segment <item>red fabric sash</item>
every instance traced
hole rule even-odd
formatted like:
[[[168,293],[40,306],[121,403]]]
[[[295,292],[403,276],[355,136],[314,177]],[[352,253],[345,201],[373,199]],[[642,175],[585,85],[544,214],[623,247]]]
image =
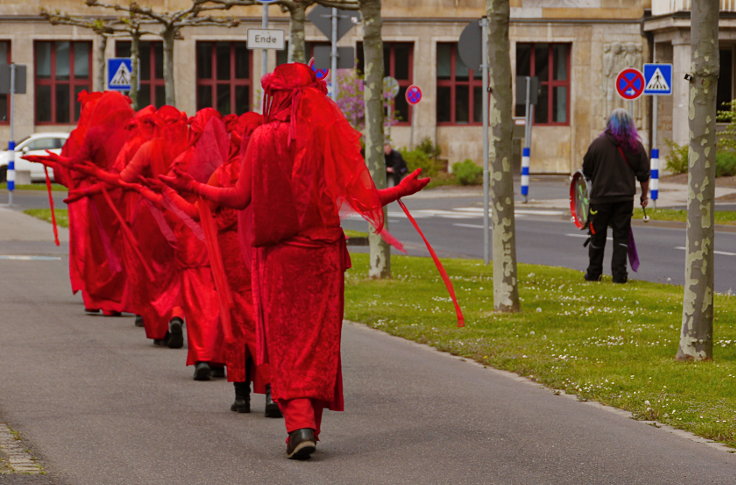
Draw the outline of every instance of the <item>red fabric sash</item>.
[[[58,229],[55,212],[55,207],[52,194],[52,190],[51,183],[48,171],[48,167],[44,164],[44,169],[46,185],[48,196],[52,222],[53,231],[54,237],[54,241],[56,246],[60,246],[60,242],[59,238]]]
[[[128,240],[131,248],[138,258],[150,281],[154,280],[155,276],[147,261],[141,253],[137,240],[131,230],[113,202],[106,188],[102,188],[102,193],[106,202],[113,212],[121,227],[122,232]],[[104,235],[104,229],[102,232]]]
[[[217,293],[218,302],[220,307],[220,319],[226,343],[233,343],[233,337],[231,313],[233,306],[233,300],[224,267],[222,256],[218,239],[217,227],[210,208],[208,201],[200,198],[198,205],[202,229],[205,237],[204,241],[209,254],[210,268]]]
[[[457,300],[453,285],[448,275],[440,261],[436,253],[413,217],[401,199],[396,200],[411,223],[423,240],[443,280],[449,294],[453,302],[455,308],[457,319],[457,327],[464,327],[465,323],[464,316]]]

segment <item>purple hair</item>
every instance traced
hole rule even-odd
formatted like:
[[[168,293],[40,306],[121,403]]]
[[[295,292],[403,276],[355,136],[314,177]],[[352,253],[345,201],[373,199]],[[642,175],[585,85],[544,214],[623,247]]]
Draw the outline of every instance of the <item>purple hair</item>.
[[[611,114],[607,122],[605,133],[610,134],[617,145],[633,150],[637,149],[640,138],[633,120],[626,110],[622,108],[616,108]]]

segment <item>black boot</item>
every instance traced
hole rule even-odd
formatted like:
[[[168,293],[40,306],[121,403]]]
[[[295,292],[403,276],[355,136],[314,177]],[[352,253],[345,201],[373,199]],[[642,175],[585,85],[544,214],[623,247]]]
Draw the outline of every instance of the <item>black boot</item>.
[[[234,412],[243,413],[250,413],[250,382],[235,382],[233,383],[235,391],[235,399],[230,409]]]
[[[210,367],[207,362],[197,362],[195,366],[194,375],[194,380],[201,381],[209,381],[212,377],[212,372]]]
[[[184,323],[181,318],[177,317],[173,317],[169,322],[169,330],[166,338],[168,347],[174,349],[182,348],[183,344],[183,325]]]
[[[137,327],[144,327],[144,321],[142,316],[140,315],[136,315],[134,324],[136,328]]]
[[[316,439],[314,435],[314,430],[308,428],[304,428],[293,431],[290,433],[287,441],[287,456],[289,459],[304,460],[308,459],[312,453],[316,450]]]
[[[274,418],[281,418],[282,414],[278,405],[278,404],[273,401],[271,397],[271,390],[270,385],[266,385],[265,404],[265,417]]]

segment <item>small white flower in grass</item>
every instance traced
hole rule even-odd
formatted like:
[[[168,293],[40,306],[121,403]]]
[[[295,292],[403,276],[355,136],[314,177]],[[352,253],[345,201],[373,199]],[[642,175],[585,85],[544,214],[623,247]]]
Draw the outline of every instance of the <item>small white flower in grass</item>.
[[[540,313],[542,312],[542,308],[541,307],[537,307],[536,310],[536,312]]]

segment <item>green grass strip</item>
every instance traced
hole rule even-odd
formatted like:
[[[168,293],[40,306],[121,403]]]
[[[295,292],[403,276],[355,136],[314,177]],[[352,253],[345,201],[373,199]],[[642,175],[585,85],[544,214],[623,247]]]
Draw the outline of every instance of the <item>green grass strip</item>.
[[[24,213],[37,218],[51,223],[51,213],[50,209],[27,209],[23,211]],[[68,228],[69,225],[68,220],[68,209],[56,209],[55,211],[57,223],[58,226]]]
[[[368,279],[368,254],[352,254],[353,268],[346,275],[346,318],[407,339],[430,345],[440,350],[520,374],[555,389],[630,411],[637,419],[654,420],[736,447],[736,296],[715,295],[714,362],[679,362],[674,359],[679,343],[683,290],[678,286],[632,281],[624,285],[612,284],[609,277],[595,283],[583,281],[582,272],[561,268],[519,264],[519,288],[523,311],[514,315],[493,312],[492,268],[476,260],[447,259],[443,262],[453,282],[466,318],[466,328],[457,328],[452,304],[430,258],[392,256],[393,280]]]
[[[29,191],[46,191],[46,187],[45,183],[36,183],[33,184],[16,185],[14,190]],[[59,184],[52,183],[52,191],[65,191],[68,189],[64,186]],[[0,185],[0,189],[5,190],[7,189],[7,183],[3,181]]]
[[[651,220],[681,222],[685,223],[687,220],[687,210],[663,209],[656,209],[650,208],[646,211]],[[720,211],[716,210],[714,213],[715,224],[736,225],[736,211]],[[641,219],[643,216],[643,211],[639,208],[634,209],[634,219]]]

